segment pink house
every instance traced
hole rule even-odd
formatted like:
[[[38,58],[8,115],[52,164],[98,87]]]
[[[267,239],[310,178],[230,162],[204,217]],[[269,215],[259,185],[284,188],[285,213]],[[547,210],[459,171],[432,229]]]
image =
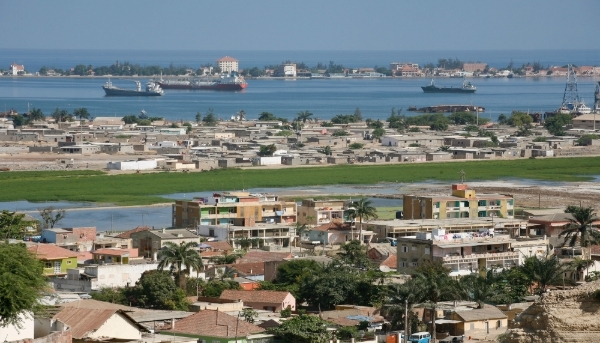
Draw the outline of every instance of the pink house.
[[[221,299],[234,300],[242,300],[245,306],[248,306],[258,310],[265,310],[277,312],[287,308],[289,306],[292,310],[296,310],[296,300],[290,292],[280,291],[258,290],[247,291],[229,290],[224,290],[220,297]]]

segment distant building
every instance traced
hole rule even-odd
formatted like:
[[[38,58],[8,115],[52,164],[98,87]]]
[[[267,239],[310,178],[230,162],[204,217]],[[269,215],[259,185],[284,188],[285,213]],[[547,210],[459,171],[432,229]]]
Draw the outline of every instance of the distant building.
[[[24,74],[25,70],[24,65],[21,65],[14,63],[10,65],[9,72],[12,75],[18,75],[19,72],[23,72]]]
[[[36,244],[28,248],[28,251],[34,254],[38,260],[40,260],[44,265],[43,274],[47,276],[53,276],[66,275],[68,269],[77,267],[77,254],[71,251],[52,244]]]
[[[217,60],[217,64],[219,68],[220,68],[222,73],[225,73],[238,72],[239,68],[239,61],[236,59],[229,56],[226,56],[222,58]]]
[[[279,65],[279,66],[275,73],[275,76],[286,77],[296,77],[297,75],[296,64],[294,63],[290,63],[288,64],[283,64]]]
[[[487,64],[485,63],[464,63],[463,67],[463,71],[468,72],[482,72],[487,68]]]
[[[410,62],[393,62],[391,63],[390,64],[390,69],[392,72],[393,73],[398,70],[402,69],[404,67],[408,67],[416,69],[419,69],[419,64]]]
[[[423,219],[467,218],[488,217],[514,218],[514,199],[511,195],[495,194],[476,194],[474,190],[469,190],[466,184],[454,184],[452,187],[452,195],[446,196],[428,196],[406,195],[403,196],[404,216],[404,220]]]

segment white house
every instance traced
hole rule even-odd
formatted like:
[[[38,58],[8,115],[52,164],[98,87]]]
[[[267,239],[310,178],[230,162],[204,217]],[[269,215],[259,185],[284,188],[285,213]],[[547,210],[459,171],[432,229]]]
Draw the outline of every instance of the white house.
[[[10,65],[9,72],[12,75],[18,75],[19,72],[25,72],[24,66],[14,63]]]

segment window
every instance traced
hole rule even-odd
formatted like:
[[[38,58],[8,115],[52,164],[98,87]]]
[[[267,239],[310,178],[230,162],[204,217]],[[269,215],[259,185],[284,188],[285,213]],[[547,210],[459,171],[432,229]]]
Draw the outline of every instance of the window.
[[[430,254],[430,247],[425,247],[424,252],[426,255]]]
[[[71,260],[67,260],[66,263],[68,265],[72,264],[72,261]]]
[[[470,323],[470,330],[474,330],[475,328],[475,324],[474,323]]]
[[[416,262],[411,262],[411,267],[417,267],[418,265],[418,263]]]
[[[401,263],[401,267],[404,268],[406,268],[406,262],[402,261]]]
[[[53,266],[51,262],[45,262],[45,268],[52,268]]]
[[[414,251],[418,250],[417,249],[417,247],[413,245],[412,247],[411,245],[411,250]]]
[[[403,253],[407,253],[408,251],[408,247],[406,246],[402,246],[402,251]]]

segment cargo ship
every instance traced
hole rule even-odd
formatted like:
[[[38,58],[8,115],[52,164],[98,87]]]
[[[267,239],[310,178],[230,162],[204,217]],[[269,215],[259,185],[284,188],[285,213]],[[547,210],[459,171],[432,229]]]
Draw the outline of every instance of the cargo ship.
[[[247,84],[243,77],[239,76],[236,72],[231,74],[222,76],[215,80],[203,80],[199,79],[185,80],[164,80],[162,79],[156,82],[164,89],[196,90],[207,90],[230,91],[239,91],[246,88]]]
[[[432,78],[430,85],[421,87],[425,93],[474,93],[477,88],[470,83],[465,80],[464,79],[461,87],[439,87],[434,84],[434,80]]]
[[[164,92],[158,84],[152,81],[147,83],[145,90],[142,90],[140,81],[132,81],[136,83],[136,89],[125,89],[114,86],[110,80],[110,79],[101,87],[104,89],[106,96],[160,96],[164,95]]]

